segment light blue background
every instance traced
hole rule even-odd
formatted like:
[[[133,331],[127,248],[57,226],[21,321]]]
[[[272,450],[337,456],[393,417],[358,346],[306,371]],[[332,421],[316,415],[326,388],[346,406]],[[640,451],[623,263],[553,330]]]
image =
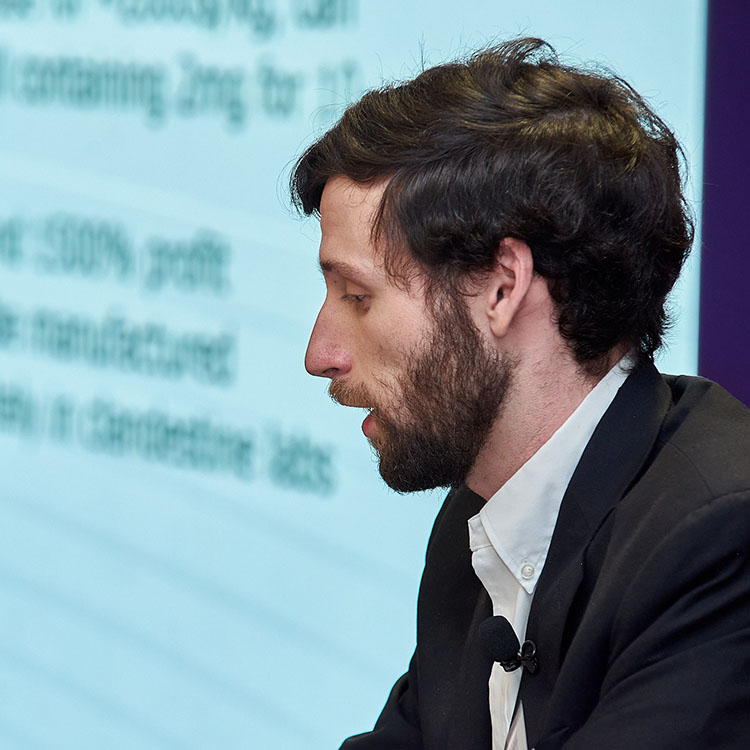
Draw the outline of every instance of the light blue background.
[[[305,346],[323,291],[316,267],[317,225],[291,217],[285,183],[293,158],[359,91],[511,35],[532,34],[549,39],[568,62],[602,62],[629,80],[679,133],[692,166],[691,198],[698,207],[702,128],[705,2],[517,0],[462,3],[337,0],[344,23],[331,29],[301,29],[294,21],[309,0],[250,0],[244,7],[274,9],[280,25],[267,38],[232,20],[207,30],[190,23],[125,23],[118,18],[116,0],[81,0],[80,14],[61,19],[47,0],[37,0],[26,21],[0,12],[0,57],[7,70],[34,54],[159,63],[168,71],[170,92],[177,87],[185,53],[204,64],[244,71],[248,110],[243,125],[228,124],[221,111],[185,118],[168,108],[162,122],[152,122],[144,112],[26,105],[8,87],[0,88],[0,222],[18,215],[31,227],[26,248],[30,259],[38,251],[43,220],[57,211],[126,225],[139,253],[153,235],[184,239],[209,228],[231,244],[231,286],[226,296],[170,289],[158,294],[134,283],[39,273],[33,262],[0,265],[0,303],[27,316],[40,307],[101,318],[113,313],[135,321],[158,321],[177,331],[230,332],[237,339],[236,380],[222,388],[186,378],[174,380],[57,360],[19,347],[0,348],[0,388],[21,388],[44,410],[61,394],[79,409],[97,398],[186,417],[196,416],[252,434],[258,451],[250,480],[92,453],[78,442],[56,443],[42,430],[24,436],[6,425],[0,436],[0,748],[138,749],[155,748],[314,750],[337,747],[343,737],[371,726],[394,679],[405,669],[414,643],[414,609],[424,545],[441,496],[400,497],[383,488],[358,425],[362,415],[335,407],[325,396],[325,384],[306,376],[301,365]],[[325,494],[289,489],[274,482],[268,471],[276,433],[295,437],[332,455],[335,490]],[[697,267],[695,255],[673,302],[679,318],[659,365],[666,371],[695,372],[697,357]],[[260,78],[269,68],[292,78],[298,94],[288,119],[264,113]]]

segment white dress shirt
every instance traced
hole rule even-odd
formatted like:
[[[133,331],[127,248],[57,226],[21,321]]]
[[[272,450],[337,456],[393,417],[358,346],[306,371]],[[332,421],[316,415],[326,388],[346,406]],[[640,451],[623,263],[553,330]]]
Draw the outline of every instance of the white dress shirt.
[[[523,643],[534,591],[546,559],[563,496],[582,454],[596,427],[627,376],[632,364],[630,357],[625,357],[597,384],[560,428],[490,499],[480,512],[468,521],[470,546],[474,570],[490,596],[494,615],[504,615],[509,621]],[[494,663],[489,682],[489,696],[493,743],[493,750],[527,750],[522,706],[515,708],[522,670],[506,673],[499,663]]]

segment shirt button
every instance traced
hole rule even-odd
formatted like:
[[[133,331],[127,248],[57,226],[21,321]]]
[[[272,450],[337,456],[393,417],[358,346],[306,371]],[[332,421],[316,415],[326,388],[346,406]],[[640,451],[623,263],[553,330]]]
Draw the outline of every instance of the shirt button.
[[[521,577],[527,580],[533,578],[535,574],[535,568],[531,563],[526,563],[521,566]]]

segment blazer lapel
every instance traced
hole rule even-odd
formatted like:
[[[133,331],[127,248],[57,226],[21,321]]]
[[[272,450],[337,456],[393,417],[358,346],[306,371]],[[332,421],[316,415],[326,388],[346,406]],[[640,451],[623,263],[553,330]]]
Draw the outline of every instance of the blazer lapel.
[[[621,387],[616,397],[597,427],[578,464],[563,499],[545,565],[535,592],[525,636],[536,643],[540,670],[534,675],[524,673],[519,695],[523,704],[529,747],[536,745],[545,722],[545,706],[554,688],[564,649],[563,636],[570,607],[583,576],[583,555],[588,544],[603,520],[633,484],[652,449],[671,401],[671,392],[653,365],[649,363],[637,367]]]

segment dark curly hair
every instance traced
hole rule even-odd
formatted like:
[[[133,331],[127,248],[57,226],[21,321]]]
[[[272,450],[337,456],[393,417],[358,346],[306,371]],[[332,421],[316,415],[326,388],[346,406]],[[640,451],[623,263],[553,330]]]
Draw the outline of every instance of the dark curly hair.
[[[569,343],[579,363],[593,372],[615,345],[626,344],[650,359],[660,344],[667,321],[665,300],[678,276],[692,242],[693,225],[682,191],[683,152],[673,133],[626,82],[616,76],[560,65],[553,49],[541,39],[518,39],[476,53],[467,59],[429,68],[412,80],[370,91],[346,110],[341,120],[300,156],[291,176],[292,201],[305,214],[317,213],[326,180],[339,174],[363,184],[389,178],[373,231],[378,239],[387,238],[386,268],[397,276],[400,259],[414,260],[432,282],[445,289],[458,289],[468,276],[492,269],[500,240],[509,236],[525,241],[532,250],[535,272],[544,277],[556,305],[559,332]]]

